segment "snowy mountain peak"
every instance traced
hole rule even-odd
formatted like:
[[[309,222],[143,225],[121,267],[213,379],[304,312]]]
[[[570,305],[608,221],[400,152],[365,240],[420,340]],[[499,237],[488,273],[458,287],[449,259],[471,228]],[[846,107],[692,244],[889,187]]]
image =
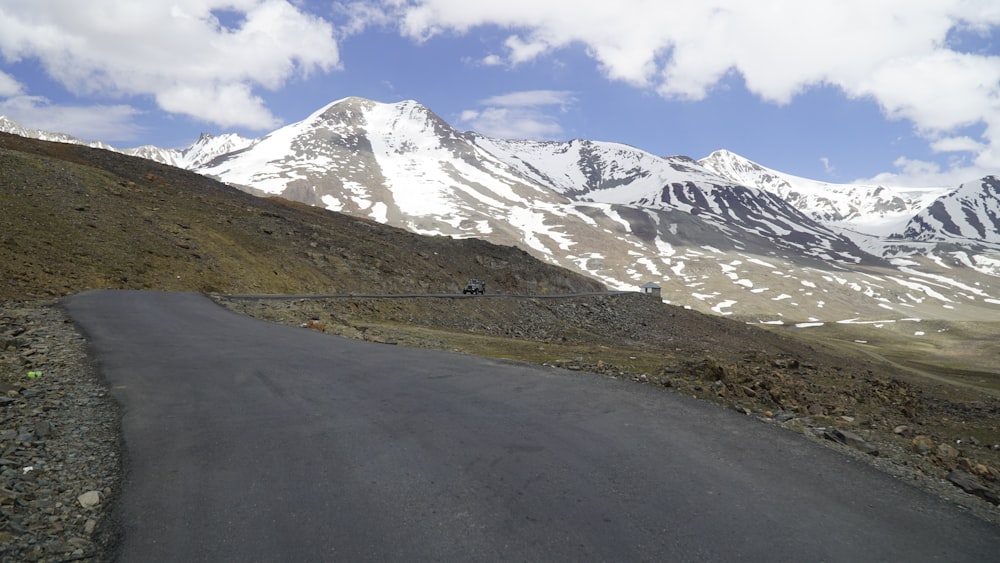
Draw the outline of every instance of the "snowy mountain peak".
[[[26,137],[31,137],[27,134],[27,129],[26,129],[18,123],[4,115],[0,115],[0,131]]]
[[[216,135],[202,133],[197,141],[189,147],[181,151],[182,159],[180,167],[189,169],[196,168],[206,165],[216,158],[220,156],[240,151],[252,146],[257,143],[258,139],[247,138],[235,133]]]
[[[8,133],[25,137],[54,142],[59,142],[71,144],[76,144],[108,150],[114,149],[105,143],[99,141],[89,142],[84,141],[76,137],[62,133],[30,129],[11,119],[6,116],[0,116],[0,132]]]
[[[722,149],[714,152],[707,157],[698,161],[699,164],[712,171],[737,183],[770,191],[777,194],[793,189],[791,183],[779,173],[729,151]]]
[[[898,236],[909,239],[934,242],[955,242],[959,240],[978,241],[993,243],[1000,243],[1000,178],[991,175],[976,181],[963,184],[957,189],[938,198],[912,218]]]
[[[840,184],[812,180],[776,171],[725,150],[720,150],[699,161],[703,166],[739,184],[756,187],[770,192],[782,198],[817,221],[828,223],[881,236],[893,232],[904,222],[931,203],[936,198],[950,191],[946,189],[916,189],[894,188],[878,185]]]

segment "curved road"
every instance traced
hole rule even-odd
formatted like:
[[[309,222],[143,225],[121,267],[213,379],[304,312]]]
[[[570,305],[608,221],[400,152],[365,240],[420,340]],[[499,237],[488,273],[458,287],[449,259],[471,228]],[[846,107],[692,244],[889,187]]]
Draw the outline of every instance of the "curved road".
[[[238,316],[195,294],[95,290],[67,298],[64,305],[89,338],[95,359],[122,405],[127,467],[118,511],[123,530],[121,561],[462,561],[485,560],[564,561],[996,561],[1000,530],[920,491],[802,437],[708,404],[628,382],[501,361],[354,341]]]
[[[428,293],[410,294],[359,294],[349,293],[327,294],[219,294],[220,297],[233,300],[310,300],[363,299],[396,299],[400,298],[411,299],[439,298],[456,299],[477,299],[500,298],[523,299],[562,299],[589,296],[614,295],[642,295],[636,291],[602,291],[600,292],[591,292],[548,294],[492,293],[481,294],[445,293],[432,294]]]

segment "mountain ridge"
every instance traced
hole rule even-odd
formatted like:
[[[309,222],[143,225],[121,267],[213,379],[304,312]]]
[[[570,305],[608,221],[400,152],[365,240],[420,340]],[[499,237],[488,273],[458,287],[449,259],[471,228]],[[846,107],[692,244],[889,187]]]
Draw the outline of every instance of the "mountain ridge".
[[[305,118],[191,168],[255,194],[275,195],[397,226],[415,233],[487,240],[520,247],[545,261],[577,271],[618,289],[634,289],[651,280],[661,284],[666,302],[762,322],[824,323],[891,317],[991,316],[999,303],[1000,247],[989,235],[977,241],[933,236],[948,221],[925,221],[918,237],[899,229],[919,213],[955,190],[903,190],[879,186],[840,186],[788,176],[723,150],[698,161],[685,157],[659,157],[627,145],[595,141],[546,142],[496,139],[454,129],[429,109],[412,100],[388,105],[352,96],[327,104]],[[951,205],[943,211],[974,209],[988,214],[994,208]],[[975,181],[965,191],[975,193]]]

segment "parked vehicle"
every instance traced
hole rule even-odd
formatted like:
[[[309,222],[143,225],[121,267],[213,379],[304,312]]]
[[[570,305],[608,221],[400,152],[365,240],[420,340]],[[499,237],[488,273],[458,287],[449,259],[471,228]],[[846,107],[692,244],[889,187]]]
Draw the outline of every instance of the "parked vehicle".
[[[486,285],[485,281],[480,280],[476,279],[470,279],[463,290],[463,294],[485,294],[486,289]]]

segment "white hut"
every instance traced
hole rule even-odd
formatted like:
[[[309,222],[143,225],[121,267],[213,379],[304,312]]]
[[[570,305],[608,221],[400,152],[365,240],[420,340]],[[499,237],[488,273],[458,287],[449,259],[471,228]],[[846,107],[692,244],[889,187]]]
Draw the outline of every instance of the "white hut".
[[[642,293],[649,295],[654,296],[658,298],[661,296],[661,287],[659,283],[653,282],[649,282],[641,286]]]

